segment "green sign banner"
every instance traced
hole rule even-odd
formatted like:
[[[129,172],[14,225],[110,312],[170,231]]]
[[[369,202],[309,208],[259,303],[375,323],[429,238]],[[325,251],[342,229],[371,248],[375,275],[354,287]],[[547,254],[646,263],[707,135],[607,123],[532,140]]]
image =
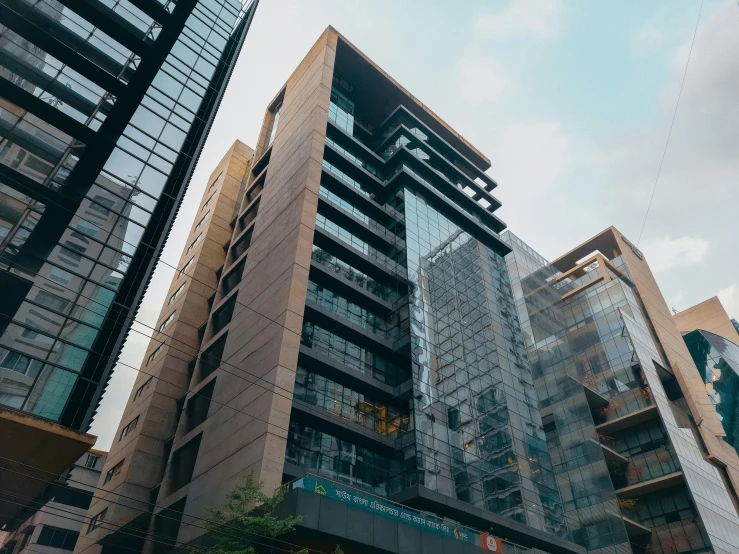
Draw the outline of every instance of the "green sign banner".
[[[310,476],[306,476],[292,483],[292,488],[301,488],[306,491],[371,512],[380,514],[387,517],[412,526],[463,542],[479,546],[483,549],[487,549],[482,535],[446,521],[417,512],[404,509],[399,506],[362,493],[352,489],[341,488],[333,483]]]

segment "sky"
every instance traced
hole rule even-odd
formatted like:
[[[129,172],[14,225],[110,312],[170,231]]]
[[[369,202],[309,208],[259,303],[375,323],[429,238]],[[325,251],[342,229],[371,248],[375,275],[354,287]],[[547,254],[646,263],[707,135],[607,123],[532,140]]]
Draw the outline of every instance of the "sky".
[[[495,0],[479,1],[403,0],[261,0],[243,49],[179,213],[133,327],[90,432],[98,436],[97,448],[109,449],[136,376],[139,367],[171,281],[211,171],[236,139],[254,148],[267,106],[326,27],[330,24],[491,159],[490,175],[500,184],[494,193],[504,205],[497,213],[511,230],[544,256],[552,260],[612,224],[644,251],[669,306],[679,311],[718,294],[730,316],[739,318],[739,69],[739,8],[734,0],[702,0],[678,0]],[[684,75],[685,80],[667,150],[667,139]],[[656,188],[655,183],[663,153],[664,160]],[[653,190],[654,196],[646,221],[645,216]]]

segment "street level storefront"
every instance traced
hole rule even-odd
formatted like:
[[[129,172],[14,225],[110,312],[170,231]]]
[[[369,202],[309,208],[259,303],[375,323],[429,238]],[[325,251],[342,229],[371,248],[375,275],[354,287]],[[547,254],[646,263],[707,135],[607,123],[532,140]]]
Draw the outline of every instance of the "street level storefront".
[[[365,553],[387,552],[409,554],[421,553],[458,554],[489,552],[498,552],[506,554],[519,554],[525,552],[550,552],[513,543],[500,537],[492,530],[486,533],[422,511],[418,511],[331,480],[308,474],[288,484],[290,491],[287,495],[280,515],[299,515],[303,517],[296,533],[301,540],[307,540],[313,548],[324,549],[339,544],[346,553]],[[580,552],[577,546],[562,540],[561,548],[572,548],[571,553]]]

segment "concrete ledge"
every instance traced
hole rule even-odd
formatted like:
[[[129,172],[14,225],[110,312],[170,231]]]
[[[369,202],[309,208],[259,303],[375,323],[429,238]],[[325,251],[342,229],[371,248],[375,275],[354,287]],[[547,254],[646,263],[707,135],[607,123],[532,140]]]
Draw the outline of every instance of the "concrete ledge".
[[[615,491],[618,497],[623,498],[634,498],[675,486],[684,482],[684,475],[682,471],[678,471],[673,473],[618,489]]]
[[[0,469],[0,527],[6,523],[24,508],[22,507],[38,495],[95,444],[96,437],[26,413],[0,407]]]

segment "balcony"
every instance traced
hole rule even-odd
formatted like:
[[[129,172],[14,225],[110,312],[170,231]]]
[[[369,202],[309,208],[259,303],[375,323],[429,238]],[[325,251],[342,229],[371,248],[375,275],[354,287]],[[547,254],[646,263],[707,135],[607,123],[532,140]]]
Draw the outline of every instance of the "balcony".
[[[602,449],[605,461],[609,467],[616,467],[621,466],[629,462],[629,459],[602,442],[591,438],[589,440],[597,444]]]
[[[641,524],[625,516],[621,515],[619,517],[623,522],[628,536],[630,540],[643,540],[652,533],[652,529]]]
[[[684,475],[682,471],[675,471],[675,472],[620,488],[615,491],[619,498],[636,498],[684,483]]]
[[[632,427],[638,424],[659,417],[658,409],[656,405],[651,405],[603,423],[594,427],[599,434],[608,434]]]

